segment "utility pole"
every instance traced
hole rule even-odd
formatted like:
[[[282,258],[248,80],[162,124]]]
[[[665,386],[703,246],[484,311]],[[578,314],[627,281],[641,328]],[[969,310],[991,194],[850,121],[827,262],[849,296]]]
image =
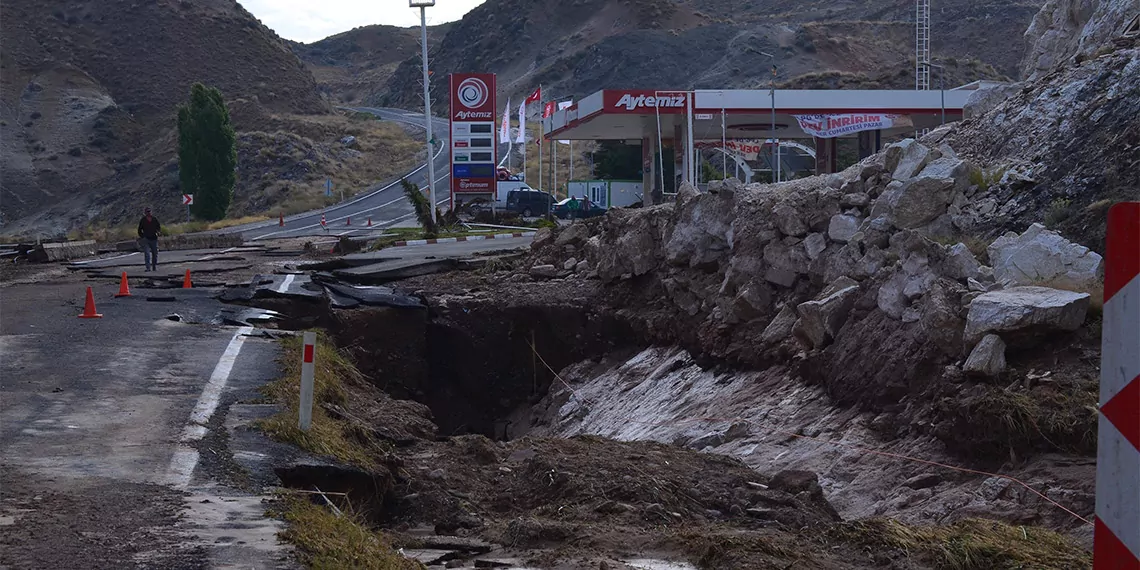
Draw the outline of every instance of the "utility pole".
[[[420,9],[421,21],[422,65],[424,109],[426,133],[426,155],[431,216],[433,223],[437,221],[436,210],[436,184],[434,166],[434,141],[432,125],[429,72],[426,15],[426,8],[435,6],[435,0],[409,0],[410,7]]]

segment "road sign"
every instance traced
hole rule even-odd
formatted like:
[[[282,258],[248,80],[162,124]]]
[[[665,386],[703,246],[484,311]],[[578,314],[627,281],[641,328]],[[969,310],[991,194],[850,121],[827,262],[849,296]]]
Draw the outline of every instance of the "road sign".
[[[182,194],[182,205],[188,206],[194,203],[194,194]]]
[[[332,186],[331,177],[330,179],[326,179],[326,196],[331,196],[332,194],[332,190],[333,184]]]

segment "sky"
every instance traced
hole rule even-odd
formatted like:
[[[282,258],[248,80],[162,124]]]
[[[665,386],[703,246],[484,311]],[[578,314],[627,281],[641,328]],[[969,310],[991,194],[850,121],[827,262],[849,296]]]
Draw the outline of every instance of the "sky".
[[[410,8],[407,0],[238,0],[242,6],[283,38],[304,43],[310,43],[361,26],[381,24],[407,27],[420,24],[419,9]],[[456,20],[486,0],[437,0],[436,6],[427,9],[427,20],[429,25],[445,23]]]

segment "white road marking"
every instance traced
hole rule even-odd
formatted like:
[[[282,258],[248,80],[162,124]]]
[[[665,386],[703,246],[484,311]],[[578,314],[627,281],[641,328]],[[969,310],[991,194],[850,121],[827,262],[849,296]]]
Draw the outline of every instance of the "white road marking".
[[[109,261],[137,255],[141,252],[133,252],[109,258],[96,259],[78,262],[73,262],[72,265],[82,265],[95,262]]]
[[[294,274],[290,274],[285,276],[285,278],[281,284],[276,288],[276,292],[282,294],[287,292],[290,286],[293,282],[295,278]]]
[[[172,457],[168,470],[168,479],[172,485],[183,489],[187,487],[199,458],[198,452],[186,444],[204,438],[207,424],[217,407],[222,391],[227,383],[238,355],[247,335],[252,332],[253,327],[241,327],[234,334],[215,367],[194,408],[180,440],[181,444]]]

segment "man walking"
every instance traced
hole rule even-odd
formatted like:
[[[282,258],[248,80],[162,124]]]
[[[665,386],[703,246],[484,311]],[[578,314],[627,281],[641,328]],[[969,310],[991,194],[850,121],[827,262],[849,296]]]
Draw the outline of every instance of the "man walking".
[[[143,217],[140,221],[138,227],[138,234],[144,253],[145,271],[149,272],[157,269],[158,248],[158,239],[161,229],[159,221],[153,217],[150,208],[145,208]]]
[[[574,220],[578,218],[578,212],[580,204],[576,197],[571,196],[567,206],[569,213],[570,220]]]

